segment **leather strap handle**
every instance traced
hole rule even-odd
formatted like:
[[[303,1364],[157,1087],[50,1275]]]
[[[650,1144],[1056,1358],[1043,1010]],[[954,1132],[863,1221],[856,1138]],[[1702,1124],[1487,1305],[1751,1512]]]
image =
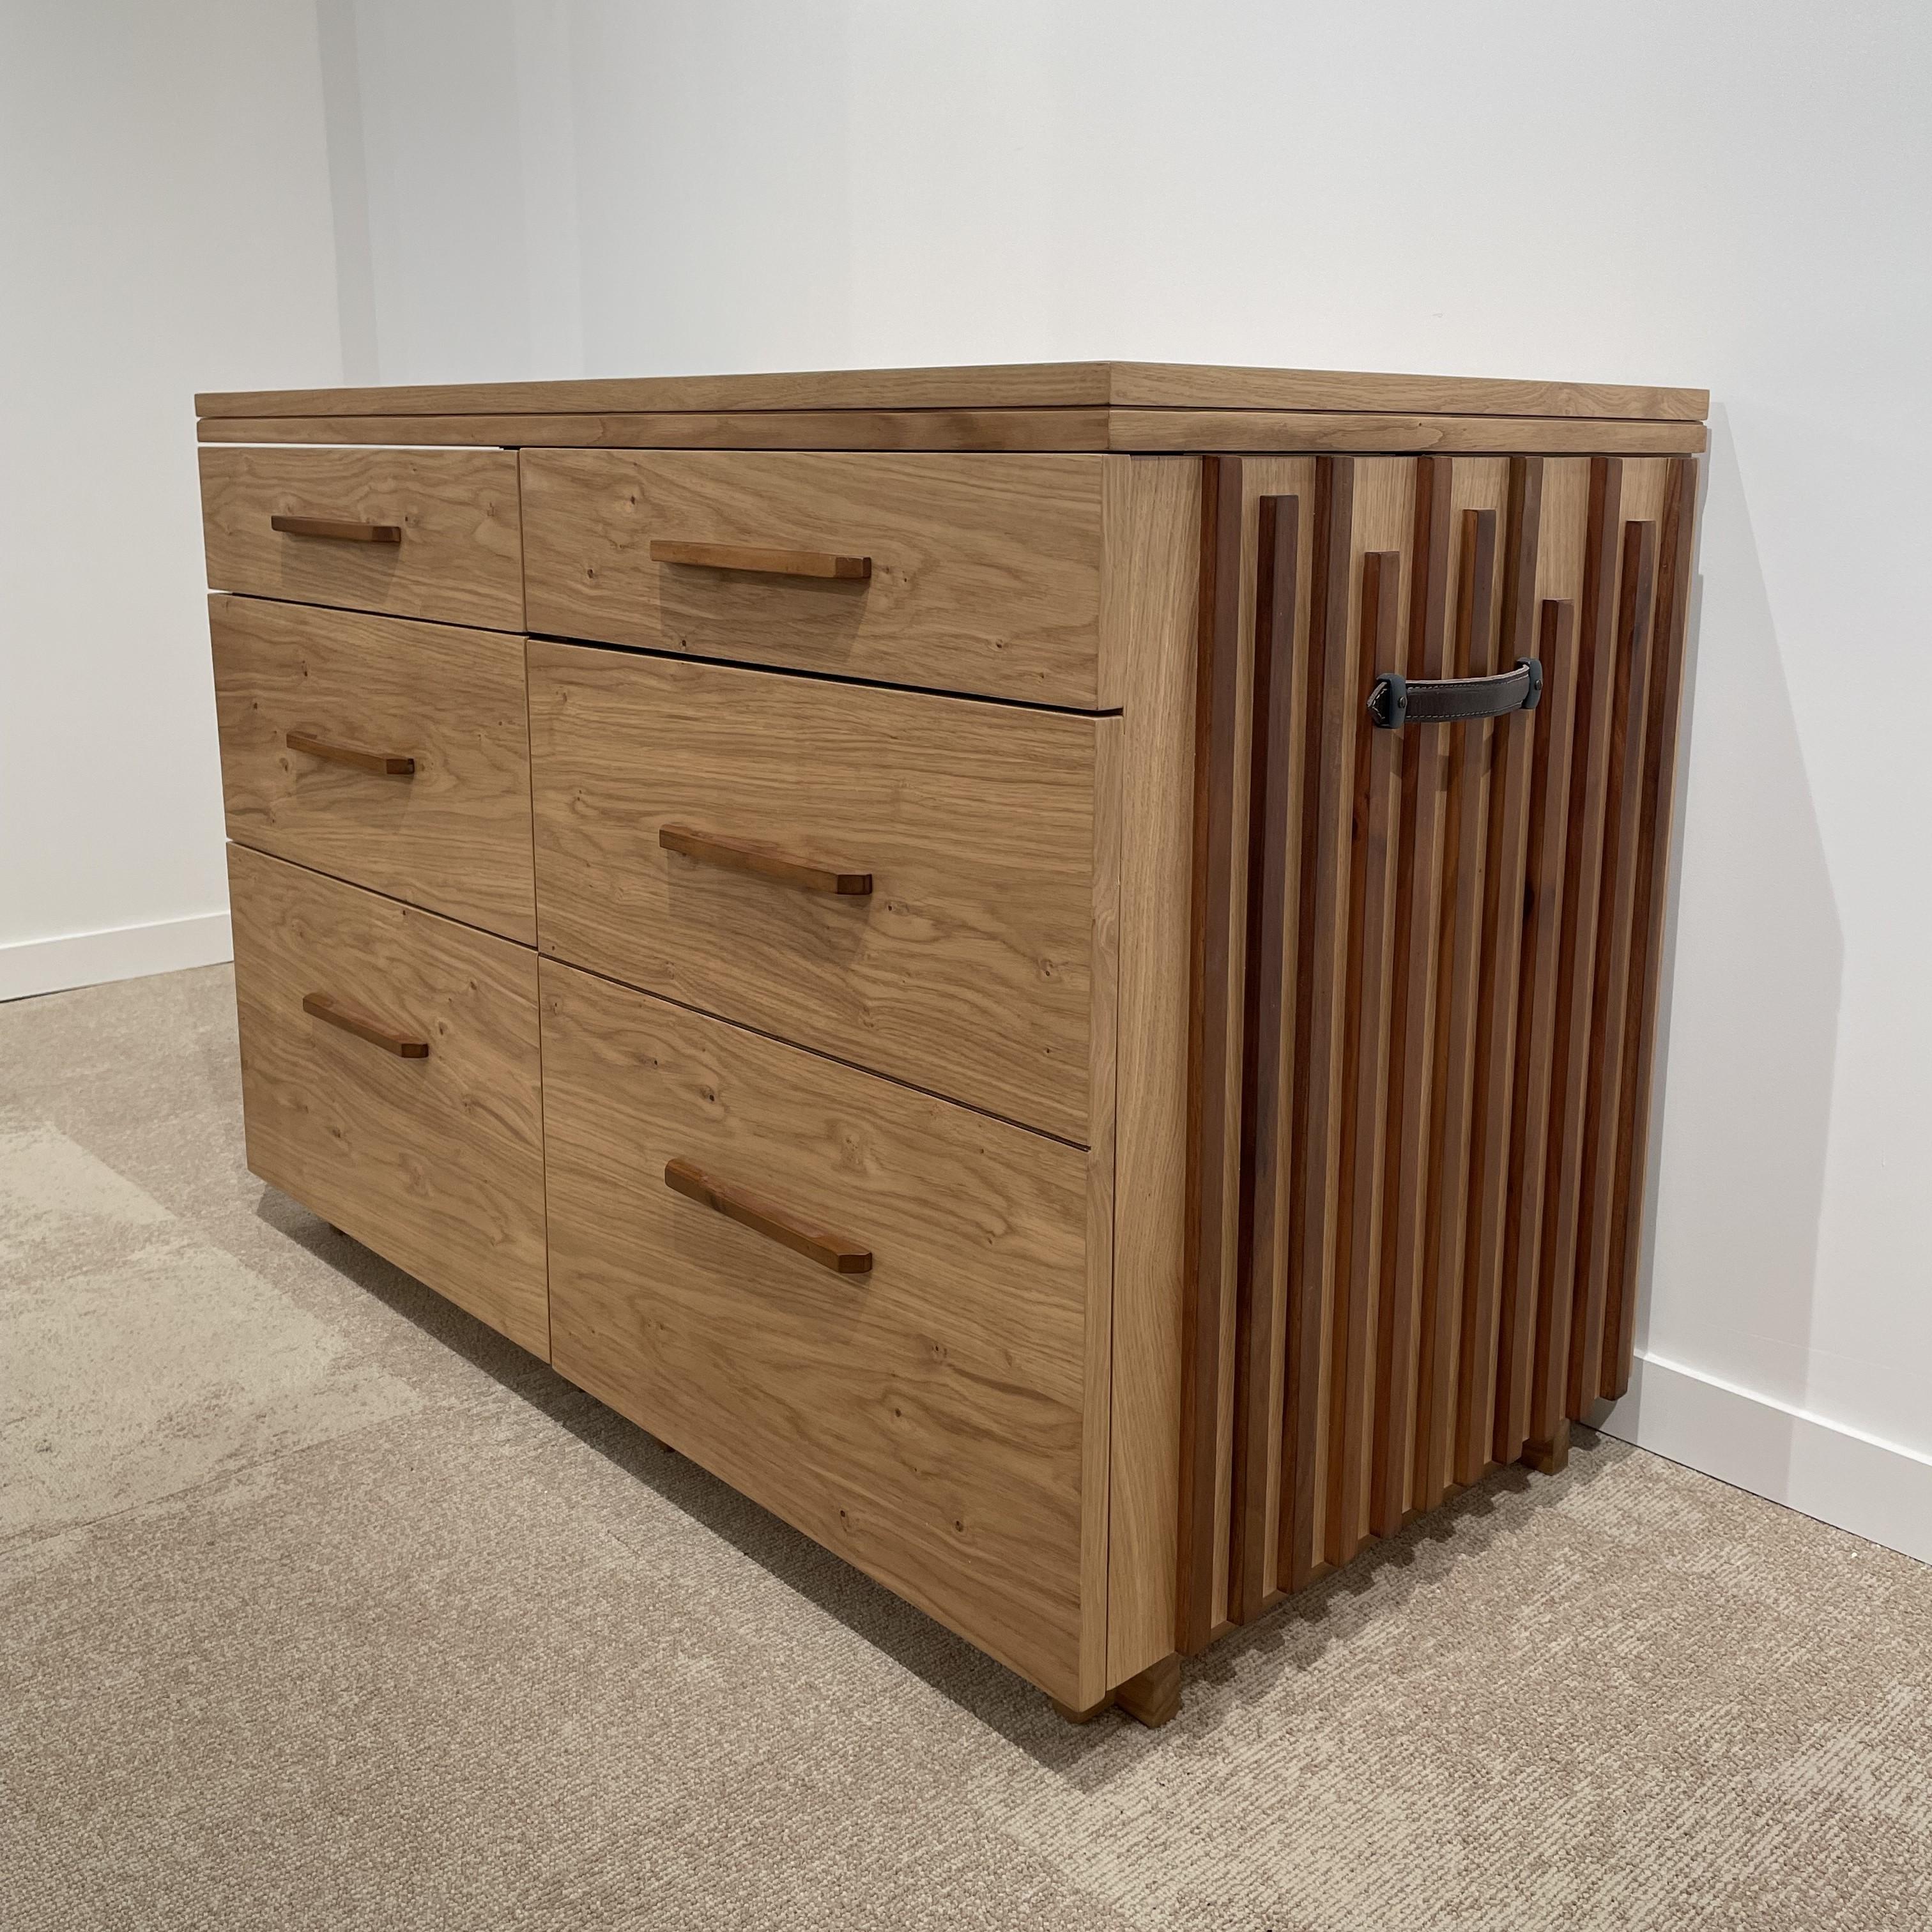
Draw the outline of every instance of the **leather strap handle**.
[[[320,739],[304,733],[288,732],[284,740],[290,749],[316,758],[382,776],[407,776],[414,775],[416,762],[412,757],[373,752]]]
[[[838,896],[864,897],[873,891],[872,874],[868,872],[844,872],[796,858],[770,846],[709,834],[688,825],[668,824],[661,827],[658,841],[662,848],[700,862],[760,875],[790,886]]]
[[[784,548],[659,539],[650,541],[648,554],[652,562],[728,571],[827,579],[864,580],[871,577],[871,557]]]
[[[674,1157],[667,1162],[663,1174],[667,1187],[842,1275],[864,1274],[872,1270],[872,1252],[797,1216],[760,1195],[724,1182],[688,1160]]]
[[[429,1056],[428,1042],[410,1038],[343,1007],[332,996],[320,992],[305,994],[302,1003],[303,1012],[404,1059],[424,1059]]]
[[[1379,729],[1396,729],[1407,724],[1464,722],[1488,718],[1536,708],[1543,690],[1543,669],[1538,659],[1520,659],[1510,672],[1496,675],[1442,680],[1409,680],[1392,671],[1379,674],[1368,696],[1367,712],[1372,724]]]
[[[284,534],[339,542],[394,544],[402,542],[404,531],[400,525],[356,522],[276,514],[271,516],[271,529]]]

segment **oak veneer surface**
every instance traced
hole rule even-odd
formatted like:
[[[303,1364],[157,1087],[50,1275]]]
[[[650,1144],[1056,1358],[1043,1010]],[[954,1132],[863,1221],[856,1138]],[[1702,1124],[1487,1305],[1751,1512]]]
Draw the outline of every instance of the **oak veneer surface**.
[[[1514,449],[1551,453],[1670,454],[1701,452],[1708,440],[1701,422],[1672,419],[1227,410],[1072,407],[1035,409],[758,411],[451,416],[208,417],[197,431],[203,444],[260,443],[492,445],[509,448],[584,447],[716,450],[1172,452],[1493,452]]]
[[[229,859],[248,1156],[250,1169],[540,1357],[549,1355],[536,956],[530,950],[236,844]],[[320,993],[385,1031],[427,1044],[425,1056],[404,1058],[303,1010],[304,999]]]
[[[1102,587],[1106,459],[1094,456],[703,453],[544,451],[521,455],[530,622],[532,630],[730,660],[1064,706],[1094,707],[1102,701]],[[781,548],[868,559],[863,579],[796,578],[653,561],[652,544],[670,541]]]
[[[1089,1142],[1096,905],[1096,741],[1119,722],[535,640],[529,661],[539,922],[544,952],[1079,1143]],[[815,866],[872,875],[864,896],[811,891],[752,871],[704,863],[660,844],[668,825],[775,848]]]
[[[1079,1150],[546,960],[542,965],[554,1360],[562,1372],[1064,1701],[1084,1708],[1107,1687],[1082,1668],[1083,1623],[1105,1616],[1098,1581],[1083,1588],[1082,1482],[1083,1432],[1105,1426],[1106,1395],[1084,1371],[1086,1161]],[[747,1189],[869,1250],[870,1272],[843,1276],[665,1186],[665,1163],[678,1160]]]
[[[1139,406],[1206,409],[1420,412],[1700,421],[1708,412],[1708,391],[1564,382],[1124,362],[1086,362],[308,390],[205,393],[195,399],[200,417],[704,411],[754,411]]]
[[[523,629],[523,583],[515,456],[502,451],[202,448],[200,457],[207,575],[210,587],[278,599],[512,631]],[[343,542],[275,530],[271,520],[278,514],[401,529],[397,543]]]
[[[218,594],[209,604],[227,830],[232,838],[530,945],[536,940],[524,640],[502,634]],[[290,746],[290,734],[361,752],[400,754],[414,766],[406,777],[377,772]]]

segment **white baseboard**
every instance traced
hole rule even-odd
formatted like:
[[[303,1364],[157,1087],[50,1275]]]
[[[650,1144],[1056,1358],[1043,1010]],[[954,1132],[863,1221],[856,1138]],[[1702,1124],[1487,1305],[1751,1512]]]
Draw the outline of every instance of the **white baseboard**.
[[[227,962],[232,957],[230,914],[223,911],[124,928],[0,945],[0,1002],[109,982]]]
[[[1639,1354],[1629,1393],[1614,1406],[1602,1425],[1605,1432],[1919,1559],[1932,1563],[1932,1457],[1674,1364]]]

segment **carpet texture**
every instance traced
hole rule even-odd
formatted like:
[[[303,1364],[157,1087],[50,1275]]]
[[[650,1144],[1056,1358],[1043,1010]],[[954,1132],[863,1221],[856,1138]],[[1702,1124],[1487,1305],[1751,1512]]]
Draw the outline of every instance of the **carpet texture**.
[[[1110,1715],[1075,1730],[1020,1682],[244,1172],[229,974],[212,968],[0,1006],[0,1916],[11,1932],[280,1928],[1043,1928],[1063,1932],[1382,1932],[1382,1928],[1924,1928],[1932,1925],[1932,1570],[1621,1444],[1586,1436],[1559,1478],[1505,1472],[1188,1669],[1182,1717],[1156,1734]]]

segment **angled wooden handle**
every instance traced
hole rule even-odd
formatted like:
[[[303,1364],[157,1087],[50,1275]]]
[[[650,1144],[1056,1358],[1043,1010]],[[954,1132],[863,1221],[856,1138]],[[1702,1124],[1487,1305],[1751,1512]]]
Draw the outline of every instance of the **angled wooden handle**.
[[[409,776],[416,772],[416,761],[412,757],[373,752],[316,738],[304,733],[290,732],[284,735],[288,748],[307,755],[380,775]]]
[[[865,580],[872,572],[871,557],[784,548],[652,539],[648,548],[652,562],[730,571],[830,579]]]
[[[682,1157],[667,1161],[664,1180],[669,1188],[842,1275],[868,1274],[872,1266],[872,1252],[799,1217],[757,1193],[726,1184]]]
[[[843,872],[800,860],[764,844],[711,835],[688,826],[668,824],[661,828],[658,839],[661,848],[710,865],[756,874],[796,887],[841,896],[867,896],[874,890],[870,872]]]
[[[364,523],[276,514],[271,516],[271,529],[285,534],[340,542],[374,544],[400,544],[404,533],[401,525]]]
[[[406,1060],[428,1058],[430,1047],[426,1042],[406,1037],[343,1007],[334,998],[322,992],[305,994],[302,1003],[304,1012]]]

